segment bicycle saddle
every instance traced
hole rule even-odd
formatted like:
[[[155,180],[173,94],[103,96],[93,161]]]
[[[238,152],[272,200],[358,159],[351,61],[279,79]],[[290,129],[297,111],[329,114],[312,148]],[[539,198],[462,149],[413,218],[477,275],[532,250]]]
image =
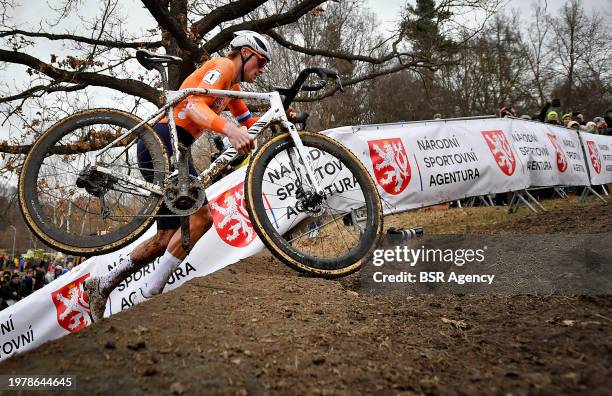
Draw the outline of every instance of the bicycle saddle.
[[[179,64],[183,62],[182,58],[175,56],[164,54],[153,53],[153,52],[146,50],[136,50],[136,58],[141,65],[147,69],[151,70],[155,68],[155,64]]]

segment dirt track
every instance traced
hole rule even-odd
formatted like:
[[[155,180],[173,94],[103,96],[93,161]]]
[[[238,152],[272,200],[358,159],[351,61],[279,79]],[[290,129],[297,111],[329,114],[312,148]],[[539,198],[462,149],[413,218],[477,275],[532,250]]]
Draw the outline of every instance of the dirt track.
[[[0,373],[77,374],[79,394],[267,394],[609,394],[612,384],[612,296],[407,295],[403,294],[373,295],[358,291],[358,274],[339,281],[328,281],[300,276],[263,254],[204,278],[192,280],[179,289],[128,310],[80,332],[15,357],[0,365]],[[413,222],[416,216],[427,231],[448,223],[450,228],[479,233],[544,233],[598,233],[612,242],[612,210],[594,202],[586,206],[553,202],[549,212],[539,215],[504,215],[501,209],[476,208],[394,217],[386,225]]]

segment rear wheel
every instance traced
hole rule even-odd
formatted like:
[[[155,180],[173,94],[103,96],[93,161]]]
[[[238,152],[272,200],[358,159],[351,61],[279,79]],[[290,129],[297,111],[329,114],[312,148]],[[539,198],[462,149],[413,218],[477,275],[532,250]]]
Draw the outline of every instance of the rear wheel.
[[[24,163],[19,182],[19,200],[21,209],[27,224],[36,235],[53,248],[72,254],[85,256],[110,252],[118,249],[133,241],[149,227],[162,202],[162,197],[131,183],[89,167],[93,158],[107,145],[140,122],[137,117],[121,111],[108,109],[94,109],[75,114],[54,125],[39,138],[30,151]],[[142,181],[146,181],[162,186],[168,171],[168,160],[162,143],[153,129],[145,124],[99,157],[96,164],[123,175]],[[142,170],[138,163],[137,154],[139,139],[141,148],[149,151],[151,159]]]
[[[266,246],[280,259],[292,268],[305,273],[325,277],[337,277],[346,275],[359,269],[372,253],[381,238],[383,225],[382,209],[377,189],[369,174],[358,158],[342,145],[330,138],[314,133],[300,132],[301,138],[314,167],[316,177],[324,190],[323,196],[314,192],[309,179],[298,171],[297,151],[289,134],[280,135],[267,142],[252,158],[247,174],[245,189],[246,206],[254,228]]]

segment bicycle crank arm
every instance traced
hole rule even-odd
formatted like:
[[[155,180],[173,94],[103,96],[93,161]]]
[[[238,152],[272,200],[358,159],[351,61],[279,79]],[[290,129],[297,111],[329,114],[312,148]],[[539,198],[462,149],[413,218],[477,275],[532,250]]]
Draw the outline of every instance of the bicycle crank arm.
[[[181,235],[181,240],[182,246],[186,254],[188,254],[191,250],[190,235],[189,216],[183,216],[185,217],[181,217],[180,221]]]

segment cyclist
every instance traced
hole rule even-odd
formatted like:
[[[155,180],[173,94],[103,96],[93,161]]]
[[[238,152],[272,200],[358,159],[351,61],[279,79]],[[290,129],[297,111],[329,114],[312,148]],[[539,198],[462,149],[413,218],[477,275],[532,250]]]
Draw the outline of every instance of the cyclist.
[[[141,292],[146,299],[162,292],[171,275],[186,256],[181,242],[180,217],[160,217],[157,221],[157,233],[134,249],[128,257],[122,258],[115,268],[105,275],[88,279],[83,287],[88,296],[91,315],[94,321],[100,320],[104,315],[106,301],[112,290],[128,277],[158,257],[162,256],[154,272]],[[246,155],[254,149],[254,142],[246,130],[257,121],[241,99],[220,98],[201,96],[189,96],[175,107],[174,114],[179,141],[188,147],[206,130],[212,130],[226,136],[234,148],[241,154]],[[260,34],[250,31],[238,31],[230,44],[230,51],[227,56],[211,59],[185,79],[180,88],[200,88],[234,90],[240,90],[239,82],[253,82],[263,73],[266,66],[271,60],[271,49],[266,39]],[[192,245],[211,227],[213,221],[207,200],[204,205],[195,213],[190,216],[190,236]],[[168,153],[172,154],[172,150],[167,119],[164,119],[153,127],[165,143]],[[150,168],[151,157],[143,144],[139,143],[138,152],[139,168]],[[219,115],[226,107],[242,126],[237,126]],[[159,214],[170,214],[169,209],[164,204]],[[189,164],[191,174],[196,174],[193,164]]]

